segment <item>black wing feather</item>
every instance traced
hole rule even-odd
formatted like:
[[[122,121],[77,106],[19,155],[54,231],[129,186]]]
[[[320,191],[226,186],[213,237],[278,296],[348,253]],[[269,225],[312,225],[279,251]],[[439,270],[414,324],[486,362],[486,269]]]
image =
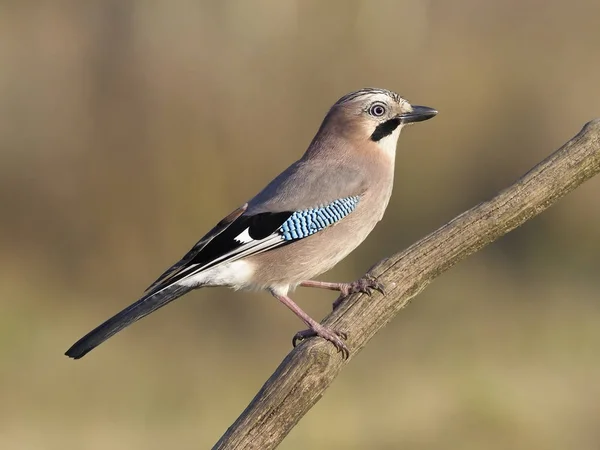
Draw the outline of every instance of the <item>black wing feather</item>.
[[[235,222],[224,232],[217,236],[212,240],[199,252],[190,260],[190,264],[198,264],[204,266],[225,254],[233,251],[237,248],[243,245],[234,239],[248,228],[248,233],[251,238],[255,240],[260,240],[265,238],[276,232],[281,226],[293,213],[291,212],[281,212],[279,213],[260,213],[256,215],[248,216],[242,216]]]
[[[172,276],[189,265],[192,259],[209,243],[216,237],[222,233],[241,216],[242,216],[248,207],[247,203],[235,210],[223,219],[214,227],[187,252],[182,258],[182,259],[168,269],[153,283],[146,289],[147,293],[155,292],[160,289],[165,287]]]
[[[213,266],[212,262],[224,255],[233,252],[244,244],[234,239],[247,229],[251,238],[257,240],[263,239],[276,232],[287,219],[294,213],[292,212],[262,213],[254,215],[243,215],[247,208],[247,204],[226,217],[205,236],[178,262],[170,268],[147,289],[147,293],[157,292],[193,273],[192,266],[206,269]]]

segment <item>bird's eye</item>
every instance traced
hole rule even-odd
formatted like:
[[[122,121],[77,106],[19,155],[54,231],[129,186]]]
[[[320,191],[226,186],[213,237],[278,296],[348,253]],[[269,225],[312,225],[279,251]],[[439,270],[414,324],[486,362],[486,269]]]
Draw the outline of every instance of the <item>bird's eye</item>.
[[[370,114],[376,117],[380,117],[384,115],[386,111],[386,109],[384,105],[378,103],[373,105],[372,105],[369,110]]]

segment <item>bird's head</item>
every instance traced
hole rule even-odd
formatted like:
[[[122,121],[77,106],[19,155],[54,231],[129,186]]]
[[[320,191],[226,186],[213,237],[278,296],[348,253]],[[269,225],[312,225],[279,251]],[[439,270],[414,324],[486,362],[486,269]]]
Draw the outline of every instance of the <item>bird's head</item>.
[[[371,142],[386,153],[394,154],[401,129],[406,125],[430,119],[438,113],[435,109],[423,106],[412,105],[398,94],[384,89],[372,88],[366,88],[347,94],[335,103],[324,120],[321,131],[329,131],[338,136],[344,136],[354,142],[359,143],[367,141]]]

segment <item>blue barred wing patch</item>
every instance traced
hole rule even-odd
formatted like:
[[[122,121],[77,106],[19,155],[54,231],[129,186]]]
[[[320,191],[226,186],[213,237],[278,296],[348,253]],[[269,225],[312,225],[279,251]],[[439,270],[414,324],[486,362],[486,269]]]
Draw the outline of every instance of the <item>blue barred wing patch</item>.
[[[359,196],[353,196],[336,200],[326,205],[294,212],[283,224],[278,230],[285,241],[291,241],[304,238],[318,232],[327,227],[337,222],[352,212],[356,207],[359,201]]]

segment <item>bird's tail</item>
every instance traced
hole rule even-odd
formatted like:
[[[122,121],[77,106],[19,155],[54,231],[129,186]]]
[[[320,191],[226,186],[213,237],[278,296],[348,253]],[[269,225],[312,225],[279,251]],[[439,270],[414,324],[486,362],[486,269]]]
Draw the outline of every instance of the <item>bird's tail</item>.
[[[162,307],[193,289],[192,287],[174,284],[154,293],[149,293],[102,324],[87,334],[70,347],[64,355],[75,359],[79,359],[118,332],[140,319]]]

